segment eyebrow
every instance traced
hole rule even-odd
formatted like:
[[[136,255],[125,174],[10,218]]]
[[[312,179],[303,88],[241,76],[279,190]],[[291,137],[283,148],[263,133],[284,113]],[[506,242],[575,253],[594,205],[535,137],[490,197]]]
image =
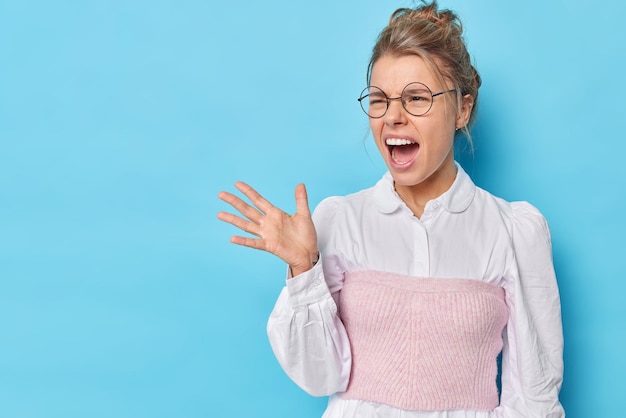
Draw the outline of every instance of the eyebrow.
[[[429,89],[428,87],[424,88],[425,87],[420,87],[416,86],[408,89],[405,91],[428,91]],[[405,88],[406,90],[406,87]]]

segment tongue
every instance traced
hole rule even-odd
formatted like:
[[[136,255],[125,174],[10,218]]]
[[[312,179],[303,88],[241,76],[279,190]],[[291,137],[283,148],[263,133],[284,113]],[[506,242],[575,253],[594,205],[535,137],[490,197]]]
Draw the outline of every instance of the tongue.
[[[392,157],[395,162],[399,164],[405,164],[409,162],[414,159],[419,149],[419,145],[415,144],[408,145],[394,146],[392,150]]]

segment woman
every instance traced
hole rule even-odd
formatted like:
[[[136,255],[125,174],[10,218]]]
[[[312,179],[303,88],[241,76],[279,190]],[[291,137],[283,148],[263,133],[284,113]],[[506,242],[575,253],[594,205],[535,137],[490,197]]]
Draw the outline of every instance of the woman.
[[[506,202],[475,186],[454,159],[454,140],[457,130],[466,134],[473,119],[481,79],[470,61],[462,36],[461,24],[455,14],[432,3],[415,9],[397,9],[376,42],[368,70],[368,86],[358,98],[370,122],[371,132],[389,171],[374,187],[343,197],[327,198],[310,214],[303,184],[295,190],[297,212],[292,217],[276,208],[244,182],[235,185],[255,206],[225,191],[218,196],[239,211],[243,217],[222,212],[217,216],[256,237],[232,237],[231,242],[273,253],[289,264],[288,279],[268,322],[268,334],[275,354],[288,376],[313,396],[331,395],[324,417],[484,418],[503,417],[564,417],[558,395],[562,379],[562,333],[559,296],[552,263],[549,231],[544,217],[527,202]],[[496,383],[501,352],[501,394]]]

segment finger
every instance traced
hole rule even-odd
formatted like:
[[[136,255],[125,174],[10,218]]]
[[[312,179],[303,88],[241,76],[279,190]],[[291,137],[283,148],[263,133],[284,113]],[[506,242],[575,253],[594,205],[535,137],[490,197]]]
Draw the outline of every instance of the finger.
[[[243,182],[239,181],[235,185],[249,200],[265,214],[269,212],[274,206],[256,191],[255,189]]]
[[[230,193],[226,192],[221,192],[217,195],[220,199],[229,204],[239,211],[243,215],[254,222],[258,223],[263,214],[253,207],[238,197]]]
[[[228,223],[240,229],[245,232],[258,236],[260,236],[258,229],[258,225],[251,222],[243,219],[233,214],[226,212],[219,212],[217,215],[218,219]]]
[[[238,236],[234,236],[229,240],[234,244],[244,246],[255,249],[266,251],[263,239]]]
[[[297,185],[295,190],[296,210],[297,213],[310,217],[310,211],[308,203],[308,196],[306,190],[306,188],[304,184]]]

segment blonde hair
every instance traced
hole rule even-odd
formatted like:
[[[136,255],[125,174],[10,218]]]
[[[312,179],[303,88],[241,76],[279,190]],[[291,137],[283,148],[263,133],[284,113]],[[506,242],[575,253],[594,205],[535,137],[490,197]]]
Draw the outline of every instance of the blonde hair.
[[[380,34],[373,49],[367,72],[367,82],[369,86],[373,66],[377,60],[386,55],[415,55],[421,57],[431,68],[442,85],[445,86],[445,79],[451,81],[460,94],[457,94],[457,109],[460,109],[463,96],[470,94],[473,98],[474,102],[467,125],[463,127],[462,131],[471,143],[469,128],[474,121],[478,98],[478,90],[481,84],[480,76],[472,64],[462,35],[463,31],[461,21],[455,13],[449,10],[439,10],[436,1],[413,9],[407,8],[399,8],[392,14],[388,25]]]

